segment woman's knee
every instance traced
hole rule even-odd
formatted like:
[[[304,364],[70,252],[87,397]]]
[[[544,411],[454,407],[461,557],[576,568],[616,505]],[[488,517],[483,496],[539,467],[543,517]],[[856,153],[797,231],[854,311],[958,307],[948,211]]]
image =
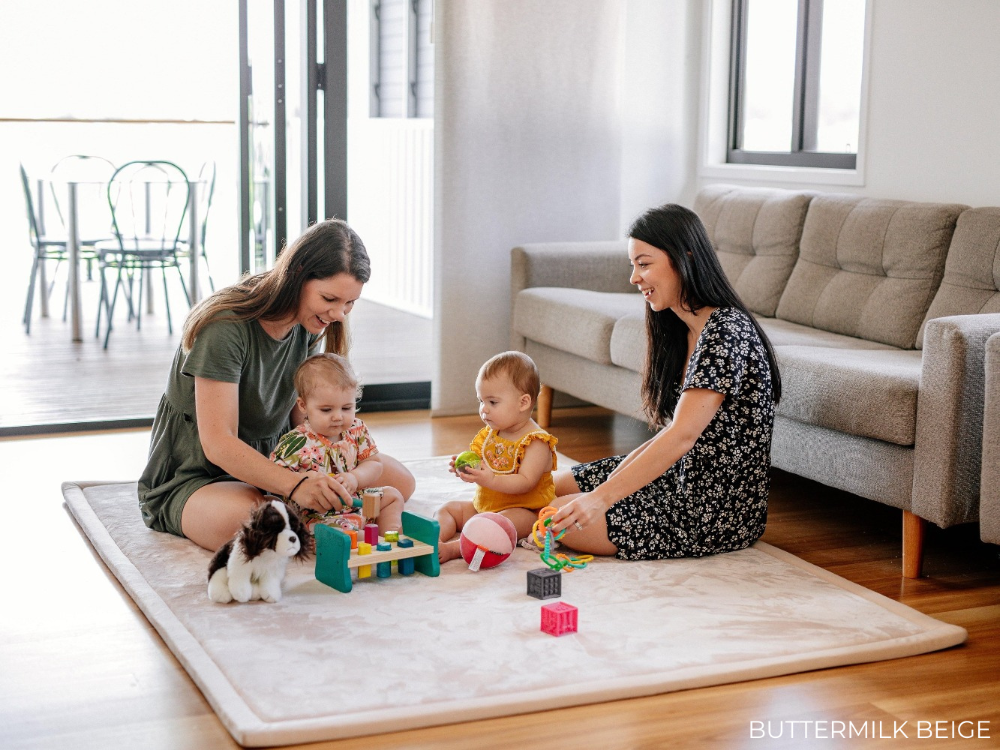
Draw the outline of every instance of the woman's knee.
[[[181,517],[181,524],[183,535],[203,548],[215,551],[231,538],[241,527],[256,505],[262,502],[264,497],[257,489],[240,482],[219,482],[204,486],[190,496],[185,504]]]
[[[618,551],[617,546],[609,539],[608,530],[606,524],[596,523],[579,531],[568,532],[561,540],[566,547],[579,552],[600,556],[615,556]]]

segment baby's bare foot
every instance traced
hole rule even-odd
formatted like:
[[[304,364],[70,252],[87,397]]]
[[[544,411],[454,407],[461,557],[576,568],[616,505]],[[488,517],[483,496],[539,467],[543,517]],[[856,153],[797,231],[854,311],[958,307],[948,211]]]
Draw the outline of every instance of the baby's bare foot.
[[[438,549],[439,559],[439,563],[444,563],[462,557],[460,539],[447,542],[439,542]]]

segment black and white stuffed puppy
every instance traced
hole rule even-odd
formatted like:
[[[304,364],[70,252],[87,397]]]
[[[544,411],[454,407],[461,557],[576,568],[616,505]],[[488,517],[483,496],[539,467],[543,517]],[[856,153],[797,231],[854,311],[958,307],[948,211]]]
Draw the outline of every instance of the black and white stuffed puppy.
[[[209,567],[208,596],[213,602],[227,603],[233,600],[244,602],[259,599],[269,602],[278,602],[282,595],[282,585],[288,560],[292,558],[303,559],[309,556],[313,550],[314,540],[296,513],[278,499],[256,506],[249,519],[230,541],[223,545],[214,556]]]

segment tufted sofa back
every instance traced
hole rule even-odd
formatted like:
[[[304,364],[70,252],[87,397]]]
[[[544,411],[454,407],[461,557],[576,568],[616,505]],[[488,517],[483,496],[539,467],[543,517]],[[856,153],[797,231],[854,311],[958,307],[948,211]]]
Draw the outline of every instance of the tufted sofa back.
[[[705,187],[696,195],[694,210],[702,220],[725,273],[747,307],[756,314],[773,317],[783,290],[796,262],[803,224],[812,194],[778,189],[744,188],[722,185]]]
[[[1000,313],[1000,207],[985,207],[966,210],[959,217],[946,261],[943,280],[931,304],[917,338],[917,349],[922,347],[926,321],[937,317],[986,313]]]
[[[812,198],[805,219],[798,257],[776,309],[776,317],[787,321],[906,349],[915,348],[919,331],[944,274],[945,263],[957,219],[966,206],[876,199],[845,195],[819,195]]]

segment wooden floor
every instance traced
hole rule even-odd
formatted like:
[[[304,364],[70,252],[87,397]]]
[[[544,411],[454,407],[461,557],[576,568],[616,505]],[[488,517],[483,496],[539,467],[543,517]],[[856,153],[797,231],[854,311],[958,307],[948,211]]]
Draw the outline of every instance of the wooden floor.
[[[126,321],[123,307],[116,310],[116,326],[106,350],[95,334],[99,280],[82,281],[83,342],[71,342],[70,324],[62,320],[64,277],[58,277],[49,317],[41,318],[37,301],[29,336],[21,324],[28,269],[21,275],[0,281],[0,317],[0,409],[0,432],[68,423],[152,419],[164,389],[187,310],[180,285],[171,274],[170,298],[172,305],[174,334],[169,334],[161,287],[157,287],[155,313],[143,315],[142,331]],[[364,384],[429,381],[432,375],[432,321],[362,299],[351,314],[352,360]]]
[[[950,650],[910,658],[616,702],[313,745],[318,748],[339,749],[597,748],[601,750],[679,747],[997,747],[1000,740],[1000,548],[978,542],[975,526],[928,532],[925,579],[901,579],[899,512],[775,471],[766,541],[857,583],[970,632],[967,644]],[[61,480],[134,479],[141,470],[147,448],[147,430],[61,437],[0,440],[0,464],[5,468],[5,537],[0,565],[5,574],[0,619],[0,748],[120,748],[208,749],[237,747],[171,653],[80,534],[61,501]],[[381,449],[404,459],[453,453],[463,449],[481,424],[475,416],[430,419],[425,411],[367,415]],[[591,408],[556,410],[552,428],[564,453],[582,461],[629,450],[648,436],[643,426],[625,417]],[[910,741],[854,738],[849,741],[802,740],[802,723],[794,740],[789,738],[792,722],[882,722],[882,733],[892,734],[893,722],[906,722]],[[916,739],[917,721],[940,722],[943,733],[964,721],[987,722],[990,740]],[[782,739],[751,739],[753,721],[766,722]],[[577,680],[551,664],[552,680]],[[266,656],[265,669],[281,662],[278,654]]]

